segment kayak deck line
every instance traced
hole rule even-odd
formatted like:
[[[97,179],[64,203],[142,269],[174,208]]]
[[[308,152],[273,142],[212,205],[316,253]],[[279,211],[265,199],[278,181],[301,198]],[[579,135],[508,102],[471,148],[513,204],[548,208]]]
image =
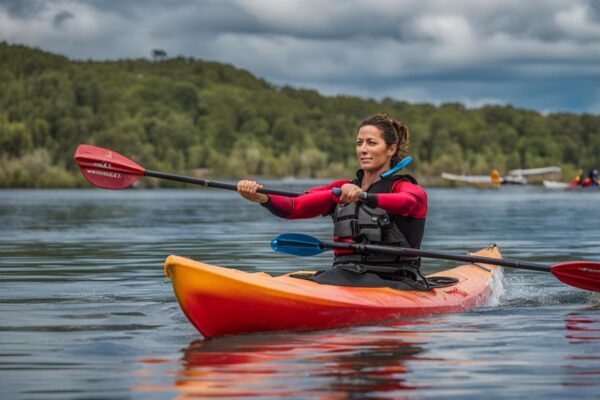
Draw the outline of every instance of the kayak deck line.
[[[475,266],[484,270],[488,272],[492,272],[491,271],[488,267],[486,267],[483,265],[479,263],[473,262],[475,263],[471,263],[471,265]]]
[[[184,313],[190,321],[206,338],[225,335],[268,331],[328,329],[353,325],[360,325],[408,317],[415,317],[441,313],[462,312],[484,304],[491,294],[492,277],[501,267],[485,264],[485,269],[479,265],[467,264],[432,274],[427,277],[449,277],[458,279],[455,284],[430,290],[426,292],[394,289],[389,287],[355,287],[328,285],[290,276],[299,271],[274,277],[264,272],[250,273],[234,269],[210,265],[173,255],[167,258],[164,265],[165,275],[171,279],[176,297]],[[496,245],[477,251],[477,255],[494,258],[502,258]],[[308,274],[316,271],[301,271]]]

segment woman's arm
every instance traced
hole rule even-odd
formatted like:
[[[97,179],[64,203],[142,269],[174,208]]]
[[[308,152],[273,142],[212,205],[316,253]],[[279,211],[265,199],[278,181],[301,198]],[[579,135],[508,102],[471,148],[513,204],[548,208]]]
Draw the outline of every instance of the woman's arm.
[[[291,219],[311,218],[322,215],[327,213],[335,203],[339,201],[332,193],[332,189],[336,187],[340,187],[344,184],[350,182],[347,180],[340,180],[329,183],[330,184],[309,189],[306,193],[298,197],[293,198],[275,195],[268,195],[268,199],[266,203],[261,204],[275,215],[282,218]]]
[[[419,218],[417,219],[425,218],[427,211],[427,196],[425,191],[420,186],[407,181],[397,181],[392,188],[392,193],[388,193],[376,194],[377,200],[376,206],[381,208],[391,213],[399,214],[405,217]]]

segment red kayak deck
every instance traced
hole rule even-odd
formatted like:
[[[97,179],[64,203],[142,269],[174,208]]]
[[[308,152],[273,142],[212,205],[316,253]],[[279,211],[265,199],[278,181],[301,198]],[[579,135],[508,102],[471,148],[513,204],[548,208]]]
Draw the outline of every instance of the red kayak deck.
[[[166,275],[170,278],[178,301],[183,311],[192,324],[207,338],[224,335],[269,331],[326,329],[346,326],[367,324],[381,321],[443,313],[462,312],[484,304],[490,295],[493,275],[500,267],[484,264],[468,264],[430,275],[457,278],[458,282],[451,286],[433,289],[427,292],[415,291],[402,291],[389,288],[369,288],[326,285],[285,275],[274,277],[265,273],[249,273],[233,269],[209,265],[185,258],[172,255],[167,258],[164,266]],[[501,258],[499,247],[491,246],[472,254],[486,257]]]

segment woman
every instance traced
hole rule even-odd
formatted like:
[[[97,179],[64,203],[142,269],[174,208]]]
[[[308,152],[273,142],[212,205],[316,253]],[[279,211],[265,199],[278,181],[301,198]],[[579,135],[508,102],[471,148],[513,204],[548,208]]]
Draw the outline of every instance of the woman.
[[[238,192],[248,200],[260,203],[275,215],[286,219],[309,218],[330,214],[334,223],[334,241],[358,242],[415,248],[420,248],[427,210],[427,198],[425,192],[410,175],[394,175],[387,177],[380,176],[395,166],[408,153],[409,131],[405,125],[383,114],[376,114],[360,122],[357,133],[356,152],[360,167],[354,180],[338,180],[321,187],[312,188],[299,197],[294,198],[256,193],[263,186],[247,179],[237,183]],[[352,286],[390,286],[401,289],[414,290],[428,290],[428,284],[419,272],[420,262],[418,258],[381,254],[358,254],[345,250],[336,250],[333,268],[309,278],[319,283]],[[359,198],[362,192],[369,192],[369,200],[363,203]],[[333,193],[333,188],[339,188],[342,192],[337,198]]]

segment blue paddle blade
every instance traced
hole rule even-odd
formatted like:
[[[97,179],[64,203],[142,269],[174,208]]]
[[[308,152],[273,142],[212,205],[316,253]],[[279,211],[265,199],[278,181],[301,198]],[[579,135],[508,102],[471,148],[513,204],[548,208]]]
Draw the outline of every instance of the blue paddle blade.
[[[322,253],[328,249],[321,248],[320,243],[322,243],[318,239],[308,235],[293,233],[286,233],[279,236],[271,241],[271,246],[275,251],[300,256],[312,256]]]

